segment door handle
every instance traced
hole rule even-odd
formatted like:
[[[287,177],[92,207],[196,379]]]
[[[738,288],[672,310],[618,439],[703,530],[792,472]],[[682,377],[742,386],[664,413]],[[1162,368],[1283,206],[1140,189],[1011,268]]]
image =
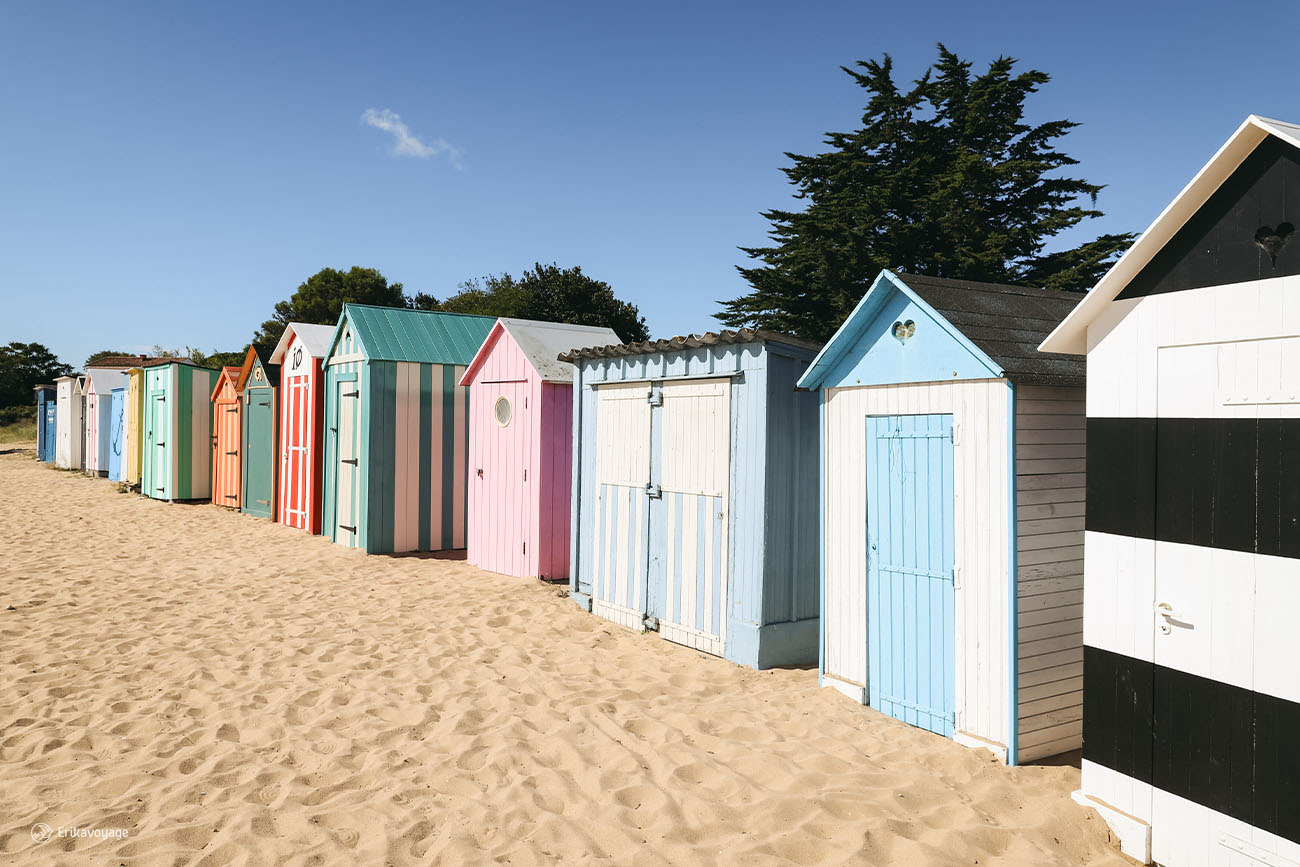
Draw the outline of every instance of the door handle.
[[[1172,606],[1166,602],[1160,602],[1155,605],[1155,612],[1162,620],[1160,627],[1161,632],[1166,635],[1172,633],[1172,627],[1174,622],[1188,623],[1181,613],[1174,611]]]

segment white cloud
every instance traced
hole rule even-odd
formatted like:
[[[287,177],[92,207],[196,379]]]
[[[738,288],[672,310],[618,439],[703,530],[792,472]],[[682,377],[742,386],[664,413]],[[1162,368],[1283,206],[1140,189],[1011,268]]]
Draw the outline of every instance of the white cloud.
[[[463,168],[461,161],[462,151],[441,138],[437,138],[428,143],[411,133],[407,125],[398,114],[387,108],[380,110],[369,108],[361,115],[362,122],[372,127],[391,134],[394,140],[393,155],[408,156],[425,159],[442,154],[446,154],[450,163],[457,169]]]

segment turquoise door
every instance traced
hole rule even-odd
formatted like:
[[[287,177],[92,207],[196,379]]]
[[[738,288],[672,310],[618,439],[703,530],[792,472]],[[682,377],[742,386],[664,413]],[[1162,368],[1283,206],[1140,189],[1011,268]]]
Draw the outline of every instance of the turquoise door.
[[[867,417],[866,421],[868,604],[868,693],[871,706],[902,721],[949,737],[954,733],[955,669],[954,499],[952,415]]]
[[[275,452],[273,391],[269,388],[246,387],[244,393],[242,480],[243,484],[241,510],[246,513],[265,518],[273,517]]]

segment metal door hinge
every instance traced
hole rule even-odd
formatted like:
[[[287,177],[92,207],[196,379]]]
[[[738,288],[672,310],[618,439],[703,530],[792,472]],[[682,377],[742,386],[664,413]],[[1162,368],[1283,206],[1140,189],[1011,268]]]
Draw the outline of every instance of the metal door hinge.
[[[343,397],[349,397],[354,398],[359,396],[359,391],[354,391],[352,392],[344,393]]]
[[[346,530],[355,534],[356,532],[356,526],[339,525],[341,529]]]
[[[648,497],[652,499],[658,499],[662,497],[661,487],[659,485],[647,483],[645,487],[645,491]]]
[[[961,424],[956,424],[951,428],[950,437],[951,441],[954,446],[959,444],[960,438]]]
[[[657,617],[646,616],[643,621],[644,630],[657,632],[659,629],[659,621]]]
[[[962,589],[962,568],[959,566],[953,568],[954,589]]]
[[[663,406],[663,394],[661,389],[652,388],[649,393],[647,399],[650,406]]]
[[[341,463],[348,464],[354,466],[358,466],[358,459],[342,459]]]

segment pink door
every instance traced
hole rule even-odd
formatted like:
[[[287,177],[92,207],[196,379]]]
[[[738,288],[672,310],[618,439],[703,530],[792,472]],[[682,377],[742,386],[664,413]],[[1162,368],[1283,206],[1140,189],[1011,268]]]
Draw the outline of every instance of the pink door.
[[[476,559],[481,567],[490,571],[521,577],[536,575],[536,551],[529,551],[533,514],[532,493],[536,480],[532,478],[530,386],[526,381],[483,384],[476,395],[475,412],[480,414],[478,454],[473,471],[479,525],[475,531],[480,543]]]

